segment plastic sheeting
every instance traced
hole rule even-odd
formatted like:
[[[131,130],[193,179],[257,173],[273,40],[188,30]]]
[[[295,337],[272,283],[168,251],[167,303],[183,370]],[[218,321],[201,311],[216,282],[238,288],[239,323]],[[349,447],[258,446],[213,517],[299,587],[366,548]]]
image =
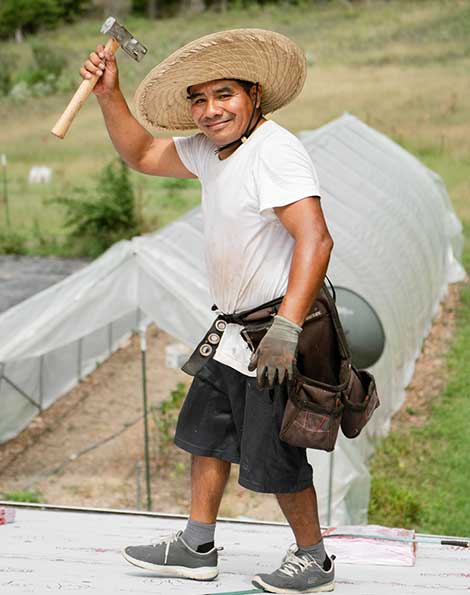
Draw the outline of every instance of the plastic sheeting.
[[[392,414],[400,407],[422,344],[449,283],[464,279],[465,273],[458,261],[462,245],[461,227],[440,178],[388,138],[348,114],[315,131],[300,135],[317,167],[322,187],[322,203],[335,246],[328,273],[333,283],[352,290],[364,297],[377,312],[385,329],[386,347],[380,359],[372,368],[378,384],[382,404],[363,434],[353,442],[341,436],[334,454],[308,451],[314,470],[323,524],[366,523],[370,480],[366,462],[373,450],[374,438],[387,434]],[[0,400],[3,409],[0,419],[0,442],[7,441],[23,429],[40,410],[46,408],[113,352],[130,332],[150,320],[181,341],[194,347],[213,319],[204,263],[201,213],[199,207],[156,233],[117,244],[86,268],[0,315]]]

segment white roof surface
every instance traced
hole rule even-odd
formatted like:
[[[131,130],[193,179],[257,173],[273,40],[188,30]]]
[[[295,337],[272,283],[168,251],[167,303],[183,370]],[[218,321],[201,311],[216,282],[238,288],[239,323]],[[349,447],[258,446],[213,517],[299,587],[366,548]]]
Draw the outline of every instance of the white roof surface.
[[[135,514],[47,510],[18,508],[15,523],[0,526],[0,592],[9,595],[24,593],[45,594],[59,592],[79,592],[102,595],[120,593],[163,595],[195,595],[210,594],[225,595],[231,592],[253,591],[250,578],[260,572],[270,572],[278,566],[292,539],[290,529],[285,525],[252,522],[220,521],[217,527],[217,543],[225,545],[219,560],[220,575],[215,582],[197,582],[178,579],[165,579],[127,564],[121,557],[119,551],[124,545],[148,543],[153,539],[184,528],[186,520],[181,517]],[[414,566],[390,566],[365,564],[347,564],[338,556],[336,563],[336,594],[341,595],[419,595],[423,594],[450,595],[468,594],[470,590],[470,550],[428,543],[418,543]],[[327,546],[330,553],[335,553],[331,541]]]

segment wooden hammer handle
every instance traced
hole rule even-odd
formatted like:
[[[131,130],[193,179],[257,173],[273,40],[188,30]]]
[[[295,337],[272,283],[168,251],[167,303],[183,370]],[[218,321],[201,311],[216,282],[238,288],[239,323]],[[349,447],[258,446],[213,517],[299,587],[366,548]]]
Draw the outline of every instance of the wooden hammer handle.
[[[71,125],[74,118],[83,105],[95,86],[99,78],[97,75],[92,75],[92,78],[83,80],[66,108],[50,132],[59,138],[63,139]],[[113,38],[110,38],[105,47],[105,51],[115,54],[117,50],[120,46],[118,41]]]

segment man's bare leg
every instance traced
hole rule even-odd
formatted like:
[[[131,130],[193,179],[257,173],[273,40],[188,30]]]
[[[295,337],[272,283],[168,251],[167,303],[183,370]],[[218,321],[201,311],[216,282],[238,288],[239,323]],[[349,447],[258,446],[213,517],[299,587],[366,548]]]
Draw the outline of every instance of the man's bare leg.
[[[191,474],[191,502],[190,517],[184,531],[161,541],[150,545],[142,546],[128,546],[123,553],[126,560],[139,567],[161,573],[164,566],[164,573],[169,576],[182,577],[198,580],[213,580],[218,574],[218,553],[214,545],[215,522],[223,493],[229,476],[230,468],[230,463],[207,457],[193,456]]]
[[[279,505],[294,533],[298,547],[307,547],[318,543],[322,540],[319,522],[316,493],[313,486],[300,492],[281,494],[276,494]]]
[[[215,523],[220,504],[229,475],[231,466],[229,462],[224,461],[210,457],[192,455],[191,480],[191,502],[190,517],[192,520],[204,523]]]
[[[216,519],[220,504],[230,471],[230,463],[213,458],[193,455],[191,471],[191,502],[190,517],[183,533],[183,539],[190,547],[200,552],[210,551],[214,546],[214,540],[216,525]]]

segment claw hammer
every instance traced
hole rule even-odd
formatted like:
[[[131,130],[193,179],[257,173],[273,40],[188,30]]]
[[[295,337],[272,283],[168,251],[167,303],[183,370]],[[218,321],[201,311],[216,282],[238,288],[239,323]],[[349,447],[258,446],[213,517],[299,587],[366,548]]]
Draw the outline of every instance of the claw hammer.
[[[101,33],[110,35],[110,38],[106,44],[105,50],[114,55],[119,47],[132,58],[138,62],[140,62],[147,52],[147,49],[136,39],[113,17],[108,17],[101,27]],[[94,88],[99,78],[97,75],[92,75],[92,78],[83,80],[66,108],[50,132],[59,138],[63,139],[71,125],[73,120]]]

